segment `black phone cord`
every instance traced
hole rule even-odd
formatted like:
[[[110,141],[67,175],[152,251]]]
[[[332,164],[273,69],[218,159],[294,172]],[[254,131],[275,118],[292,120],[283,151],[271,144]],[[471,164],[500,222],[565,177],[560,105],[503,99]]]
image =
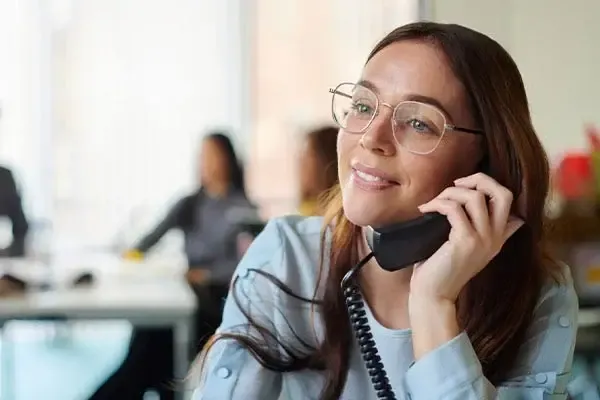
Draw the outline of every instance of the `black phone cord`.
[[[375,255],[372,252],[365,257],[342,278],[341,286],[350,321],[356,337],[362,357],[366,365],[368,373],[379,400],[396,400],[396,397],[391,386],[372,334],[366,314],[364,301],[358,285],[356,282],[357,275],[361,268]]]

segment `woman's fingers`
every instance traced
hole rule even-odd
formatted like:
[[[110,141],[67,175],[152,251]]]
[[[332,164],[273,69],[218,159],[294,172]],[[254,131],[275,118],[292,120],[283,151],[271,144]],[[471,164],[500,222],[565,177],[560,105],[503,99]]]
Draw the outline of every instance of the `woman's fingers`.
[[[483,237],[487,237],[492,233],[492,229],[490,225],[490,218],[485,195],[480,191],[459,187],[448,187],[436,198],[454,201],[463,205],[470,220],[475,230]]]
[[[489,198],[488,207],[490,214],[492,228],[496,235],[503,235],[507,224],[511,209],[513,200],[513,196],[512,192],[497,182],[492,178],[482,173],[479,173],[462,178],[455,180],[455,186],[476,190],[482,192]]]
[[[422,213],[433,212],[437,212],[446,216],[454,232],[460,237],[469,237],[475,234],[474,229],[462,205],[456,201],[437,198],[419,207],[419,209]]]

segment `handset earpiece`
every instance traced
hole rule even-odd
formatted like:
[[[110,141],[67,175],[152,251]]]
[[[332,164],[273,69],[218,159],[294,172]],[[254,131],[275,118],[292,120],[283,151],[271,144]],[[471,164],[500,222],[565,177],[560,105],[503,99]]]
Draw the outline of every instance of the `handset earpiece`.
[[[436,252],[448,239],[451,227],[446,217],[436,212],[432,212],[408,221],[389,225],[379,228],[367,227],[366,236],[369,247],[373,253],[376,260],[381,267],[388,271],[396,271],[413,265],[428,258]]]

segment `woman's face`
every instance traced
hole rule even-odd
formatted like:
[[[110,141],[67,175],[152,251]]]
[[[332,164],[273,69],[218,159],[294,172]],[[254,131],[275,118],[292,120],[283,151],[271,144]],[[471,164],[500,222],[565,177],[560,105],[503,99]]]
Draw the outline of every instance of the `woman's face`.
[[[445,188],[452,185],[455,179],[475,172],[482,155],[480,139],[475,135],[448,130],[434,152],[425,155],[412,153],[397,144],[394,138],[391,121],[392,110],[380,105],[380,111],[364,134],[349,133],[341,129],[338,139],[338,155],[339,173],[345,215],[353,223],[360,226],[379,226],[410,219],[420,215],[417,207],[435,197]],[[447,112],[447,122],[457,126],[475,128],[462,85],[453,74],[441,52],[434,45],[413,41],[404,41],[389,45],[374,56],[364,68],[361,79],[373,87],[381,102],[394,106],[403,101],[409,100],[418,95],[436,100]],[[376,185],[366,184],[358,175],[366,173],[387,178]]]
[[[210,187],[216,185],[220,185],[228,183],[229,177],[229,167],[223,150],[219,144],[213,139],[208,138],[203,141],[200,152],[199,165],[199,174],[202,186]]]

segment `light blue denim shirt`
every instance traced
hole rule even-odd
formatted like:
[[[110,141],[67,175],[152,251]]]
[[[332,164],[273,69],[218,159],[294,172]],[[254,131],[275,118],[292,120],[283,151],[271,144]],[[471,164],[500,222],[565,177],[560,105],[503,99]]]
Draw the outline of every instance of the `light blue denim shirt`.
[[[415,362],[410,330],[391,330],[379,324],[367,307],[369,322],[392,386],[399,400],[485,400],[489,399],[512,400],[564,399],[572,361],[576,334],[578,301],[567,271],[568,282],[564,285],[548,284],[541,295],[529,333],[509,379],[498,387],[493,387],[483,375],[481,366],[467,335],[463,333]],[[316,344],[323,331],[318,316],[311,312],[311,306],[287,295],[252,269],[260,270],[274,275],[300,296],[312,299],[318,277],[320,245],[321,218],[289,216],[272,220],[255,241],[236,270],[238,280],[236,288],[241,306],[254,318],[268,327],[281,339],[289,338],[293,331],[309,343]],[[318,371],[304,371],[289,373],[278,373],[265,369],[245,350],[233,341],[217,341],[210,351],[204,367],[204,373],[194,394],[193,400],[295,400],[318,399],[325,378]],[[346,400],[375,400],[376,396],[357,347],[353,346],[348,377],[341,399]],[[220,332],[237,331],[247,321],[230,294],[226,303]]]

